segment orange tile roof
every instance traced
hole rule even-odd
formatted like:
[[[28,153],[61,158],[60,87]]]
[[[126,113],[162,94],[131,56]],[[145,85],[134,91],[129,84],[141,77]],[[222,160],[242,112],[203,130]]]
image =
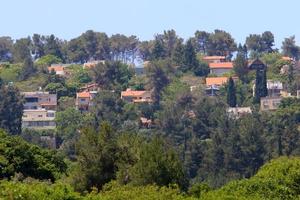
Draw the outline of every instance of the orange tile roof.
[[[143,95],[146,91],[139,91],[129,90],[125,90],[127,91],[122,91],[121,94],[121,96],[139,96]]]
[[[77,97],[80,98],[90,98],[91,94],[90,96],[90,92],[79,92],[81,93],[77,93]]]
[[[206,80],[206,86],[218,85],[222,85],[226,83],[228,81],[228,77],[207,77]]]
[[[231,62],[221,62],[219,63],[211,63],[209,64],[209,68],[214,68],[212,69],[221,68],[232,69],[233,67],[233,63]]]
[[[201,59],[205,60],[218,60],[225,59],[225,56],[206,56]]]
[[[287,56],[283,56],[282,59],[283,60],[288,61],[292,61],[293,59],[292,58]]]
[[[49,68],[48,66],[48,70],[50,73],[53,69],[55,72],[60,71],[64,71],[64,67],[62,66],[50,66]]]

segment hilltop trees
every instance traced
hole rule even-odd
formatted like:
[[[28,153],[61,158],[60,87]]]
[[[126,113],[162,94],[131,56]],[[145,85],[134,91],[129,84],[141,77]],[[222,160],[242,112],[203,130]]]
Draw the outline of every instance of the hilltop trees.
[[[292,37],[287,38],[286,37],[282,43],[282,47],[283,53],[285,56],[289,56],[297,60],[299,59],[300,49],[296,44],[295,40],[295,36],[290,36]]]
[[[274,35],[269,31],[265,31],[265,32],[260,35],[261,34],[250,34],[246,39],[246,41],[247,49],[250,50],[251,57],[253,57],[253,58],[258,56],[262,54],[260,53],[270,53],[274,51],[273,49],[274,43]]]

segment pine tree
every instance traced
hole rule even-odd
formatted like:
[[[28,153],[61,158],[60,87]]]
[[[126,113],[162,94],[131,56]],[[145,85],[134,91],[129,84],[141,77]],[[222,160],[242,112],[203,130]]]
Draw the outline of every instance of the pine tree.
[[[230,107],[235,107],[236,105],[236,90],[233,79],[232,78],[231,76],[229,79],[227,90],[227,102]]]
[[[183,59],[183,64],[186,66],[181,70],[185,72],[187,72],[185,71],[196,69],[198,67],[199,63],[197,59],[196,54],[194,47],[192,43],[192,39],[188,40],[185,46],[184,50]]]
[[[152,51],[152,58],[153,60],[157,60],[161,59],[165,57],[166,51],[163,44],[161,40],[157,39],[156,39],[154,43],[154,47]]]

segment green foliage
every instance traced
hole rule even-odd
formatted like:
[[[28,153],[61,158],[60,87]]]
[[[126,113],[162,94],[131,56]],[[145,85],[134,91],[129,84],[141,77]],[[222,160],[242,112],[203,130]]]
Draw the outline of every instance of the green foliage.
[[[66,171],[67,166],[62,157],[57,154],[53,151],[44,150],[34,145],[28,143],[18,137],[8,136],[5,132],[1,131],[0,134],[0,155],[1,160],[0,177],[9,179],[17,173],[21,173],[25,177],[30,177],[38,179],[48,179],[53,181],[60,177],[62,173]]]
[[[94,130],[90,128],[86,128],[81,131],[77,146],[76,145],[77,153],[78,167],[78,171],[75,171],[73,175],[73,182],[75,189],[81,191],[90,190],[94,187],[101,189],[103,185],[107,183],[116,177],[117,167],[117,162],[119,150],[117,144],[115,133],[112,128],[107,122],[103,122],[100,127],[99,134]]]
[[[1,67],[0,68],[0,78],[6,83],[12,82],[16,82],[19,81],[19,77],[22,69],[22,66],[19,64],[8,64],[8,65]]]
[[[46,55],[41,57],[37,60],[35,61],[35,65],[41,70],[45,72],[47,72],[47,67],[51,66],[51,64],[55,64],[62,63],[62,59],[51,54],[50,55]]]
[[[52,184],[45,182],[32,181],[28,182],[23,182],[1,181],[0,184],[0,199],[9,200],[13,199],[24,200],[39,200],[43,199],[52,200],[79,200],[84,199],[78,193],[74,192],[73,188],[71,186],[58,183],[59,184]]]
[[[154,138],[150,143],[143,145],[141,150],[140,157],[136,164],[133,167],[130,172],[130,177],[132,185],[143,185],[156,184],[160,186],[166,186],[170,184],[178,184],[181,188],[185,188],[187,185],[184,173],[182,164],[174,150],[167,146],[167,144],[160,138]]]
[[[240,181],[236,181],[232,182],[218,190],[209,192],[200,199],[298,199],[300,194],[299,191],[299,170],[300,162],[299,158],[293,158],[281,157],[281,158],[274,160],[262,167],[258,173],[253,177],[248,180],[246,179]]]

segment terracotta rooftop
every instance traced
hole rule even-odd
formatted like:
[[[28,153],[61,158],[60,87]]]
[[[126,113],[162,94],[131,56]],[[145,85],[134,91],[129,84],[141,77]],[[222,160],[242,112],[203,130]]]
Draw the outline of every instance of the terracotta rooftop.
[[[48,66],[48,70],[50,73],[53,69],[55,72],[60,71],[64,71],[64,67],[62,66],[50,66],[49,68]]]
[[[90,96],[90,92],[79,92],[81,93],[77,93],[77,98],[90,98],[91,94]]]
[[[293,59],[292,58],[287,56],[283,56],[282,59],[283,60],[288,61],[292,61]]]
[[[206,80],[206,86],[218,85],[222,85],[226,83],[228,81],[228,77],[207,77]]]
[[[231,62],[222,62],[218,63],[211,63],[209,64],[209,68],[213,68],[213,69],[217,68],[221,68],[232,69],[233,67],[233,63]]]
[[[146,91],[138,91],[127,89],[126,91],[122,91],[121,94],[121,96],[139,96],[143,95]]]

